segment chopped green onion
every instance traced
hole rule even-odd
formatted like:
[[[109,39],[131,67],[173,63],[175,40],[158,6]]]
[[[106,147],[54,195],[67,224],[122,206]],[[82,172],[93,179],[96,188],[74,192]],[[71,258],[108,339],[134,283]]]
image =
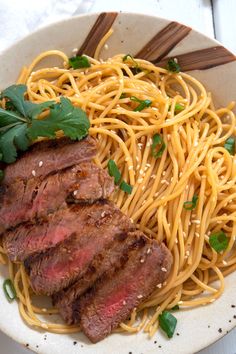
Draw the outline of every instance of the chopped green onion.
[[[175,112],[179,112],[185,109],[185,108],[182,104],[178,104],[178,102],[175,106]]]
[[[228,138],[225,143],[224,146],[225,149],[232,155],[236,154],[235,153],[235,138],[231,137],[232,138]]]
[[[135,71],[134,74],[136,74],[142,71],[142,70],[139,66],[139,65],[135,59],[134,59],[132,55],[128,54],[126,55],[122,58],[123,62],[124,62],[130,59],[133,62]]]
[[[126,98],[126,93],[122,93],[120,96],[120,99]]]
[[[151,148],[151,153],[153,157],[157,158],[161,157],[166,147],[166,145],[162,138],[160,134],[155,134],[153,137],[153,142]],[[159,148],[157,151],[157,147],[159,146]]]
[[[179,305],[176,305],[169,310],[173,311],[178,311],[179,309]]]
[[[3,289],[6,297],[9,302],[11,302],[15,299],[16,299],[17,296],[16,291],[12,282],[10,279],[6,279],[3,284]]]
[[[141,100],[134,96],[131,96],[130,99],[132,101],[137,102],[140,104],[133,110],[135,111],[139,111],[139,112],[143,110],[145,108],[150,107],[150,106],[152,103],[152,101],[147,99],[145,100]]]
[[[219,253],[227,248],[229,241],[229,240],[226,235],[223,231],[220,231],[210,235],[209,238],[209,242],[211,247],[218,253]]]
[[[120,189],[129,194],[133,193],[132,192],[133,187],[124,181],[122,181],[120,185]]]
[[[2,181],[4,177],[4,171],[0,169],[0,181]]]
[[[87,57],[85,56],[77,56],[69,58],[69,63],[70,65],[73,69],[84,68],[90,67],[91,65]]]
[[[167,70],[171,72],[178,73],[180,72],[180,67],[176,60],[174,59],[169,59],[167,63]]]
[[[159,314],[159,321],[161,329],[167,334],[168,338],[172,338],[177,324],[177,320],[170,312],[165,310],[165,312],[164,310],[160,316]]]
[[[196,208],[197,203],[198,199],[198,196],[196,195],[194,195],[192,199],[192,201],[188,201],[184,202],[185,203],[183,205],[184,209],[188,210],[192,210]]]
[[[114,181],[116,185],[118,185],[120,181],[121,178],[121,174],[114,160],[109,160],[108,164],[108,168],[109,174],[111,177],[114,177]]]

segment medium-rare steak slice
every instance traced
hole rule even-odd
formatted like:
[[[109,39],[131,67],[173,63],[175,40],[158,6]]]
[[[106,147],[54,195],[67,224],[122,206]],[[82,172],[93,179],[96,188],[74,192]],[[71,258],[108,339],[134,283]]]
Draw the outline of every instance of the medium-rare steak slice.
[[[38,294],[50,295],[57,292],[75,282],[77,278],[83,276],[87,270],[93,258],[110,247],[114,241],[115,236],[133,229],[133,225],[127,216],[124,215],[113,203],[105,201],[101,201],[91,205],[85,205],[86,213],[86,217],[83,221],[78,233],[74,233],[67,239],[53,248],[49,249],[45,254],[30,257],[24,262],[30,276],[32,289]]]
[[[68,324],[72,324],[78,322],[78,318],[75,316],[74,303],[76,307],[76,300],[84,293],[93,286],[94,282],[106,273],[113,271],[114,267],[119,268],[123,266],[128,259],[128,255],[131,250],[140,247],[140,242],[143,243],[143,234],[136,231],[117,235],[114,239],[112,246],[107,250],[106,250],[93,260],[83,277],[78,279],[73,285],[53,295],[53,303],[59,310],[62,317]]]
[[[114,271],[113,273],[97,282],[93,289],[78,300],[76,307],[74,304],[74,311],[80,315],[80,324],[83,331],[90,340],[95,343],[103,339],[115,328],[123,321],[127,319],[131,311],[147,298],[156,288],[157,284],[164,282],[169,274],[172,262],[172,258],[171,254],[164,244],[158,244],[156,241],[150,240],[143,236],[143,240],[138,251],[137,249],[130,253],[129,260],[125,263],[124,267]]]
[[[13,164],[7,166],[4,172],[5,177],[3,183],[9,185],[18,180],[27,180],[33,176],[39,177],[43,177],[79,163],[90,160],[96,155],[97,149],[97,145],[96,140],[89,136],[81,141],[70,140],[69,138],[65,138],[43,141],[33,144],[29,150],[21,155],[21,157]]]
[[[104,199],[109,197],[114,188],[113,179],[108,175],[107,171],[97,167],[94,163],[88,162],[84,162],[76,166],[72,167],[58,173],[45,177],[44,180],[31,178],[27,181],[20,180],[8,187],[6,186],[1,198],[0,221],[0,230],[7,229],[16,226],[21,223],[36,218],[46,218],[48,214],[56,210],[65,204],[65,199],[68,198],[72,201],[94,202],[99,199]],[[30,225],[23,226],[18,229],[11,231],[10,235],[16,234],[26,227],[29,231]],[[5,238],[9,236],[7,234]]]

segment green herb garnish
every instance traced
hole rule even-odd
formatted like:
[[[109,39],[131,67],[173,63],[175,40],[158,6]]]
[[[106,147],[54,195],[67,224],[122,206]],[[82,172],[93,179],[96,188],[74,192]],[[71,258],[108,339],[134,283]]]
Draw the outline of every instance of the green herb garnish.
[[[114,181],[117,186],[119,183],[121,178],[121,174],[114,160],[109,160],[108,163],[108,167],[109,175],[112,177],[114,177]]]
[[[164,310],[160,316],[159,314],[159,321],[161,329],[167,334],[168,338],[172,338],[177,324],[177,320],[170,312],[165,310],[165,312]]]
[[[175,59],[169,59],[167,63],[167,70],[171,72],[178,73],[180,72],[180,67],[178,63],[177,63]]]
[[[135,59],[134,59],[132,55],[128,54],[126,55],[122,58],[123,62],[127,62],[125,61],[129,60],[133,63],[135,72],[133,73],[136,74],[137,74],[143,70],[139,67],[139,65]]]
[[[90,124],[85,112],[79,108],[73,106],[69,99],[61,97],[60,102],[48,101],[38,104],[25,100],[24,94],[25,95],[27,88],[25,85],[13,85],[5,89],[1,94],[1,98],[7,98],[11,104],[11,110],[4,109],[0,108],[0,151],[2,155],[2,162],[11,163],[15,161],[17,157],[17,150],[27,150],[31,142],[39,137],[46,137],[55,138],[57,130],[62,130],[64,134],[72,139],[82,139],[87,135]],[[38,120],[38,116],[46,109],[50,109],[48,116],[44,119]],[[12,109],[14,107],[14,112]]]
[[[127,194],[131,194],[132,192],[133,187],[124,181],[122,181],[120,185],[120,189],[127,193]]]
[[[209,243],[212,248],[218,253],[225,250],[227,248],[229,241],[229,240],[226,235],[223,231],[220,231],[210,235],[209,238]]]
[[[77,56],[69,58],[69,64],[73,69],[86,68],[91,67],[91,65],[87,57],[85,56]]]
[[[135,111],[139,111],[139,112],[143,110],[145,108],[150,107],[150,106],[152,103],[152,101],[147,99],[145,100],[141,100],[134,96],[131,96],[130,99],[132,101],[137,102],[140,104],[133,110]]]
[[[126,98],[126,93],[122,93],[120,96],[120,99]]]
[[[10,279],[6,279],[3,284],[3,289],[6,297],[9,302],[11,302],[15,299],[16,299],[17,296],[16,291],[12,282]]]
[[[166,147],[166,145],[164,141],[160,134],[155,134],[153,137],[153,142],[151,148],[151,153],[153,157],[157,158],[161,157]]]
[[[178,102],[175,106],[175,112],[179,112],[185,109],[185,108],[182,104],[178,104]]]
[[[191,201],[187,201],[183,203],[185,204],[183,204],[184,209],[188,210],[192,210],[196,208],[197,203],[198,199],[198,196],[196,195],[194,195]]]
[[[235,138],[231,137],[232,138],[228,138],[225,143],[224,146],[225,149],[232,155],[236,154],[235,153]]]
[[[108,163],[108,167],[109,175],[112,177],[114,177],[114,183],[119,186],[120,189],[129,194],[133,193],[132,192],[132,189],[133,187],[124,181],[121,181],[121,174],[114,160],[109,160]]]

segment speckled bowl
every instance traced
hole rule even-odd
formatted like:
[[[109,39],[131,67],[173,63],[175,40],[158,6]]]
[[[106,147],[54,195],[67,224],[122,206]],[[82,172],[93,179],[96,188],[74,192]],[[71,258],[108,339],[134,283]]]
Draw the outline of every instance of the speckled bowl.
[[[236,92],[236,64],[234,56],[217,42],[183,25],[160,18],[137,14],[122,13],[116,14],[92,14],[79,16],[51,25],[36,32],[15,44],[0,56],[0,90],[15,82],[22,66],[29,64],[34,57],[41,52],[50,49],[60,49],[71,55],[73,47],[80,48],[80,52],[84,52],[92,55],[94,51],[94,46],[100,38],[112,25],[114,29],[114,33],[108,41],[108,49],[102,51],[101,57],[106,58],[117,53],[130,53],[151,60],[159,65],[164,65],[168,56],[177,57],[183,70],[195,70],[190,73],[203,82],[209,91],[213,92],[216,102],[223,105],[234,99]],[[179,353],[183,354],[196,352],[214,342],[234,327],[236,323],[236,298],[236,272],[226,278],[225,291],[222,297],[211,305],[176,313],[178,320],[177,332],[170,341],[159,332],[152,339],[148,339],[146,334],[142,333],[133,335],[121,334],[113,334],[101,342],[95,345],[91,344],[83,334],[60,335],[37,331],[30,328],[22,321],[18,311],[17,303],[9,304],[2,293],[0,297],[0,329],[17,341],[42,354],[80,353],[89,354],[124,354],[133,353],[137,354],[146,353]],[[7,275],[6,267],[0,267],[0,294],[3,281]]]

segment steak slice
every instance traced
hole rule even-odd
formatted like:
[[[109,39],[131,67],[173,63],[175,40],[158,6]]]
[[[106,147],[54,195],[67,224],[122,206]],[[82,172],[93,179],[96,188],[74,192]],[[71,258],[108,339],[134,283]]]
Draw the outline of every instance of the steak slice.
[[[69,198],[70,201],[85,202],[93,202],[99,199],[104,199],[109,197],[114,188],[113,178],[110,177],[106,171],[98,167],[93,163],[89,162],[85,162],[67,169],[58,173],[48,176],[43,180],[31,178],[27,181],[20,180],[12,184],[12,186],[3,186],[4,190],[1,200],[0,219],[0,230],[2,230],[17,226],[19,224],[35,218],[47,218],[48,214],[56,210],[65,204],[65,199]],[[30,225],[24,225],[17,229],[12,231],[4,237],[7,238],[11,235],[16,235],[25,228],[29,231]]]
[[[156,288],[157,284],[164,282],[169,274],[172,262],[172,258],[171,254],[164,244],[159,245],[156,241],[150,240],[143,235],[139,248],[130,253],[129,258],[123,267],[104,277],[86,294],[79,299],[74,307],[75,313],[79,314],[81,328],[89,339],[94,343],[98,342],[104,338],[123,321],[127,319],[131,311],[147,298]]]
[[[122,267],[128,259],[128,255],[131,249],[137,248],[137,246],[142,239],[142,234],[136,231],[117,235],[114,239],[112,246],[107,250],[95,257],[83,277],[78,279],[74,284],[66,289],[61,290],[60,292],[53,295],[53,304],[58,308],[61,315],[65,321],[69,324],[73,324],[79,321],[74,310],[74,304],[76,308],[76,300],[84,293],[93,286],[94,282],[98,279],[103,275],[109,272],[113,269]]]
[[[46,140],[33,144],[29,150],[21,155],[21,157],[13,164],[7,166],[4,172],[4,179],[3,183],[9,185],[18,180],[27,180],[32,177],[32,172],[37,177],[43,177],[79,163],[90,160],[96,155],[97,149],[96,140],[90,136],[80,141],[72,140],[68,138],[64,138],[51,140]]]
[[[73,283],[86,272],[94,257],[109,248],[114,241],[115,236],[133,229],[133,226],[128,217],[123,214],[113,203],[106,201],[101,201],[91,205],[83,205],[83,212],[86,215],[79,229],[79,232],[72,233],[70,237],[55,247],[50,249],[44,254],[30,257],[25,261],[25,265],[31,280],[31,285],[36,294],[40,294],[51,295],[57,292]]]

